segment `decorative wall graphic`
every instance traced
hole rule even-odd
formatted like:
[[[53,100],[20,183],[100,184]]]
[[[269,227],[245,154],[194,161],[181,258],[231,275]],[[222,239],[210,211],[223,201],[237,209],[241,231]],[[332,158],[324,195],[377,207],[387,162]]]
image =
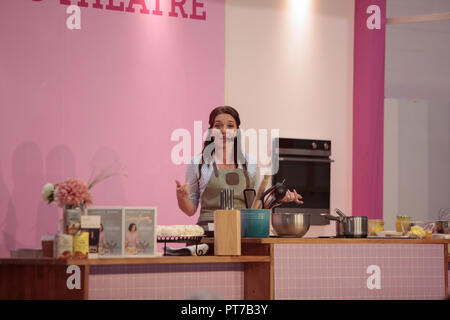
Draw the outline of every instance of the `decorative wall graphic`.
[[[59,4],[68,6],[66,13],[70,15],[65,22],[69,30],[80,29],[81,17],[80,7],[100,9],[121,12],[133,13],[137,12],[141,14],[160,16],[167,16],[177,18],[200,20],[206,21],[206,0],[171,0],[169,1],[153,0],[82,0],[60,0]],[[41,2],[45,0],[31,0],[35,2]]]

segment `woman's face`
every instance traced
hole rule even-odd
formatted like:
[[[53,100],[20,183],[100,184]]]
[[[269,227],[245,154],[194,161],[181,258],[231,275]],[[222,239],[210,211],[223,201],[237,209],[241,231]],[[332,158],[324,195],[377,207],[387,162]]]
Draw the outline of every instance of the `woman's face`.
[[[235,119],[229,114],[224,113],[216,116],[213,124],[212,131],[212,136],[214,137],[214,141],[216,145],[224,145],[224,141],[227,141],[227,143],[232,143],[235,136],[236,136],[237,126]]]
[[[135,232],[136,230],[136,225],[132,225],[131,228],[131,232]]]

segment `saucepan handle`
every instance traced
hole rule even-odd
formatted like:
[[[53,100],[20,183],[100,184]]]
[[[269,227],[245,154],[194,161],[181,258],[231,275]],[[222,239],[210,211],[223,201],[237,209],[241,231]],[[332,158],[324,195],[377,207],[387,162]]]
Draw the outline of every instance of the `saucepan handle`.
[[[321,213],[320,215],[325,218],[329,220],[341,221],[339,218],[334,216],[330,214],[325,213]]]

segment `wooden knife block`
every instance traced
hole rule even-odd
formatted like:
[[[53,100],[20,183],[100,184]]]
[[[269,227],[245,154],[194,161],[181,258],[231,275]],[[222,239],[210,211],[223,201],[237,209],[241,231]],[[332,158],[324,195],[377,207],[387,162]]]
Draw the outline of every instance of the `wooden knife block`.
[[[214,254],[219,256],[224,255],[234,255],[241,256],[241,217],[240,210],[215,210],[214,213]]]

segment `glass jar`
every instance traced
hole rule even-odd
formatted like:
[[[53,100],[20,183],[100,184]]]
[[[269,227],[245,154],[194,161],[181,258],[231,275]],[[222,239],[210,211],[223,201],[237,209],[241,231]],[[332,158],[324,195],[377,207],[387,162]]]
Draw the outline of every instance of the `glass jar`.
[[[410,230],[411,224],[411,218],[410,216],[406,216],[400,215],[402,216],[397,216],[396,221],[396,230],[397,232],[401,232],[404,234],[405,234]]]
[[[402,223],[402,232],[405,233],[409,232],[411,228],[411,217],[409,216],[404,216],[404,219]]]
[[[405,220],[405,216],[399,215],[396,218],[396,224],[395,222],[396,230],[397,232],[401,232],[404,233],[403,227],[403,223]]]
[[[375,232],[378,231],[384,231],[384,221],[382,220],[376,220],[375,223],[375,229],[374,227]]]
[[[368,235],[371,236],[377,236],[377,231],[384,231],[384,222],[383,220],[375,219],[369,219],[368,222]]]

